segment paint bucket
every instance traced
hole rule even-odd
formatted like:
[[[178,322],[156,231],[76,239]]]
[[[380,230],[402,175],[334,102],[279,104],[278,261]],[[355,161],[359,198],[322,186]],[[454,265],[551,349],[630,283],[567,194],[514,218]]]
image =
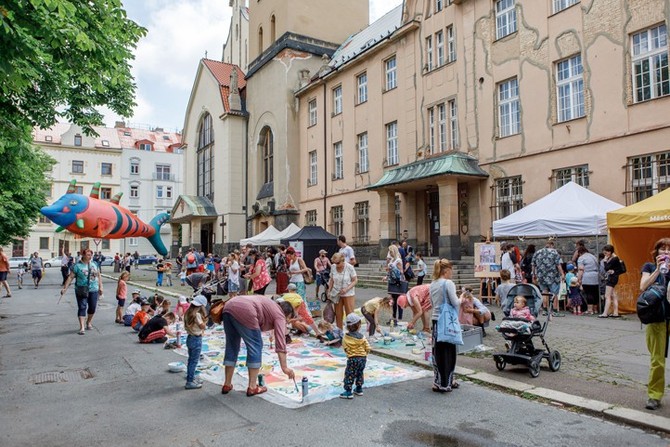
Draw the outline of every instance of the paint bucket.
[[[386,345],[390,345],[393,339],[389,336],[387,336],[383,338],[383,344]]]
[[[425,351],[424,354],[424,359],[427,361],[431,361],[431,359],[432,353],[429,351]]]

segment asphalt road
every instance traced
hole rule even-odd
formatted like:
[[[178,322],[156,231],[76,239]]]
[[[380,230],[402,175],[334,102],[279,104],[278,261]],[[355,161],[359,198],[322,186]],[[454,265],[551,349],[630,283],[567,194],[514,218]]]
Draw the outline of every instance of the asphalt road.
[[[261,446],[381,445],[386,446],[529,446],[546,445],[569,446],[667,446],[669,442],[656,435],[464,382],[460,389],[446,395],[431,393],[429,378],[366,390],[365,396],[350,401],[337,399],[296,410],[289,410],[258,398],[247,398],[241,391],[222,396],[218,385],[206,383],[201,390],[184,391],[182,375],[167,373],[167,363],[179,359],[176,355],[155,345],[139,345],[133,332],[114,323],[113,282],[105,282],[108,295],[102,303],[94,321],[94,329],[83,336],[77,335],[76,306],[72,290],[57,306],[59,277],[56,269],[51,269],[40,289],[15,290],[12,298],[0,300],[0,384],[3,390],[0,402],[0,446],[216,446],[220,445]],[[35,384],[54,377],[43,373],[64,372],[70,376],[68,382]],[[83,371],[92,377],[84,379],[77,371]]]

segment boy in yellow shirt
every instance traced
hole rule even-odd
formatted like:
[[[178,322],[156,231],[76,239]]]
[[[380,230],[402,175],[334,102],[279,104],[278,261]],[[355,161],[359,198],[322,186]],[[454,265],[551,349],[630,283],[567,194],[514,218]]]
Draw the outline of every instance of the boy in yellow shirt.
[[[284,293],[282,297],[284,301],[289,302],[294,309],[297,317],[289,321],[292,327],[300,332],[307,332],[308,330],[307,326],[312,328],[316,336],[321,335],[321,332],[312,317],[301,295],[296,292],[297,288],[295,284],[291,283],[288,286],[288,293]]]
[[[361,324],[361,319],[356,313],[350,313],[346,318],[346,324],[348,332],[344,336],[342,344],[344,350],[348,358],[344,376],[344,392],[340,394],[340,398],[347,399],[353,399],[353,394],[359,396],[363,396],[364,372],[366,364],[367,356],[371,349],[367,339],[359,331]],[[352,386],[355,382],[356,386],[352,393]]]

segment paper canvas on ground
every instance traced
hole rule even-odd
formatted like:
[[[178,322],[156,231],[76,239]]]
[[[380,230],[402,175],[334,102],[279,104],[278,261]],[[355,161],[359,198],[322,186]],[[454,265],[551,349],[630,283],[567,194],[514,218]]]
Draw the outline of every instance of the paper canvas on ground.
[[[346,364],[346,356],[341,348],[330,348],[320,344],[317,340],[294,337],[293,342],[287,346],[288,366],[295,371],[298,388],[298,392],[293,382],[281,370],[276,353],[270,347],[268,338],[264,336],[263,363],[261,370],[269,391],[259,396],[271,402],[290,408],[296,408],[313,403],[321,402],[338,397],[342,391],[344,371]],[[223,384],[224,374],[223,362],[225,350],[225,336],[221,325],[206,333],[203,338],[202,357],[198,367],[199,376],[203,379],[219,385]],[[365,388],[378,386],[430,376],[429,371],[406,365],[397,364],[369,357],[365,371]],[[248,379],[246,364],[246,350],[243,342],[233,382],[236,392],[245,392]],[[303,402],[300,382],[303,376],[309,379],[309,394]],[[184,337],[182,341],[183,347],[174,351],[181,355],[188,356]]]

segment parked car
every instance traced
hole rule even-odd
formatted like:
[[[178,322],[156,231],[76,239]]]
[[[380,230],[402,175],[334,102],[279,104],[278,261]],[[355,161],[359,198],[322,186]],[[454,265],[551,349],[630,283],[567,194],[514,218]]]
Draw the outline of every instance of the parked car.
[[[23,263],[27,263],[29,261],[29,257],[10,257],[9,260],[10,268],[12,269],[17,268],[23,264]]]
[[[140,265],[152,264],[156,264],[158,260],[157,256],[151,255],[140,255],[137,262]]]
[[[106,256],[104,261],[101,262],[101,266],[112,266],[114,262],[114,256]]]
[[[61,258],[59,257],[54,257],[54,258],[44,261],[44,266],[45,268],[54,267],[61,267],[62,263],[61,262]]]

